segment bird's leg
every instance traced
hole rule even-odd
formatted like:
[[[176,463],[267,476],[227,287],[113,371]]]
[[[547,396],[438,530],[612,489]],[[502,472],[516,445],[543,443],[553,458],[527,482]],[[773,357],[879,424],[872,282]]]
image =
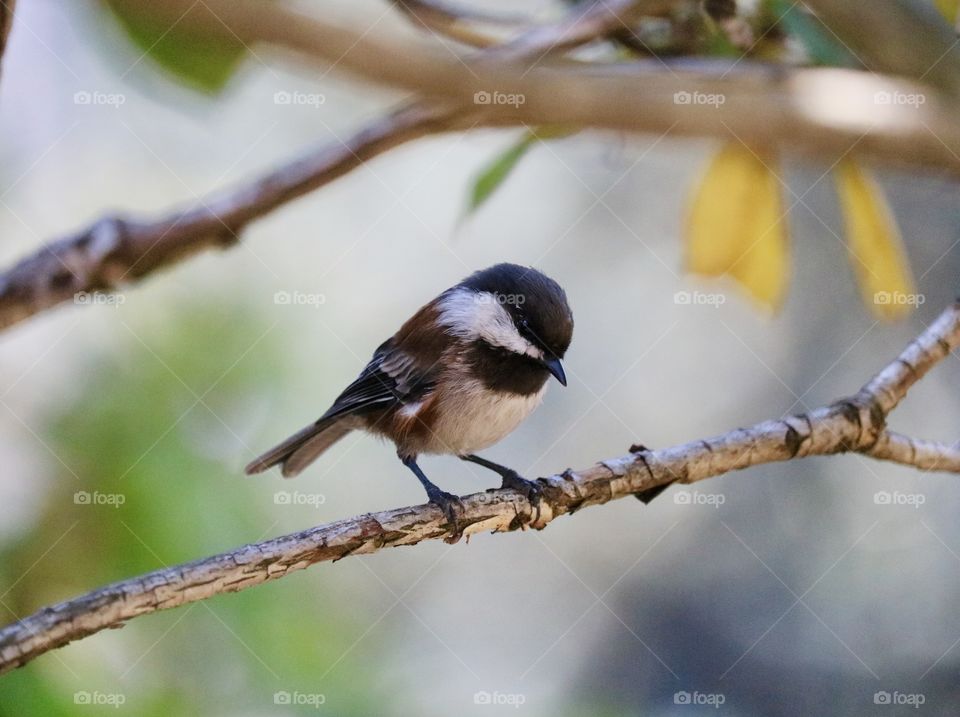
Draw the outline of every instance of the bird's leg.
[[[474,463],[482,466],[499,474],[502,479],[501,488],[512,488],[523,494],[536,510],[539,518],[539,506],[543,491],[539,483],[525,479],[512,469],[475,455],[470,454],[459,456],[462,460]]]
[[[456,543],[460,538],[462,534],[457,515],[457,507],[463,508],[460,497],[444,491],[430,481],[416,463],[416,456],[407,456],[399,455],[401,462],[414,473],[423,486],[427,494],[429,502],[434,504],[440,508],[444,514],[450,527],[450,536],[445,540],[449,543]]]

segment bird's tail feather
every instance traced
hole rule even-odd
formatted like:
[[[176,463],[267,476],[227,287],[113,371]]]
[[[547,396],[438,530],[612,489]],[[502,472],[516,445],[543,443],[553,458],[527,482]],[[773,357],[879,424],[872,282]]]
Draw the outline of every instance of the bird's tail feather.
[[[282,476],[289,478],[297,475],[331,446],[356,428],[349,419],[335,419],[321,420],[304,428],[256,459],[246,466],[245,473],[249,475],[260,473],[278,464],[282,465]]]

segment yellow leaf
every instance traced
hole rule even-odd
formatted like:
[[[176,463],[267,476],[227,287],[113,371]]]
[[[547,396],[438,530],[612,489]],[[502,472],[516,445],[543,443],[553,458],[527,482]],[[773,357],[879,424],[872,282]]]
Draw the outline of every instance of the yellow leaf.
[[[894,319],[907,314],[916,303],[913,280],[898,228],[881,189],[866,170],[854,160],[847,158],[840,162],[834,171],[841,209],[844,216],[849,257],[859,283],[864,302],[879,318]]]
[[[734,278],[756,302],[773,310],[779,307],[785,294],[789,268],[787,228],[774,158],[756,153],[738,143],[731,143],[722,148],[713,158],[695,192],[688,218],[685,240],[686,265],[689,271],[710,276],[728,275]]]
[[[936,7],[948,22],[952,25],[957,21],[958,7],[960,5],[960,0],[935,0]]]

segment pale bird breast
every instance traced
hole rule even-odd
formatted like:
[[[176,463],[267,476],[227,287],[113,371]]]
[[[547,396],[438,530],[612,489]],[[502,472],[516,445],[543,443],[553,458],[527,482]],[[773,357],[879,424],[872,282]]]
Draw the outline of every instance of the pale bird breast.
[[[525,396],[491,391],[477,381],[467,381],[459,388],[444,395],[432,427],[433,446],[424,450],[435,453],[451,453],[461,455],[481,450],[499,441],[510,433],[540,404],[546,389],[546,385],[536,393]]]

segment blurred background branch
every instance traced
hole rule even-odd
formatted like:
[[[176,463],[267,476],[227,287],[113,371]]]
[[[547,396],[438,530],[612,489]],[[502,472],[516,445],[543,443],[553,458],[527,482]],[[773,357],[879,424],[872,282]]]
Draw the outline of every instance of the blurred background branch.
[[[960,53],[955,32],[944,20],[934,3],[917,0],[874,0],[869,13],[858,12],[857,4],[836,0],[805,0],[807,4],[868,69],[916,79],[938,88],[956,98],[960,97]]]
[[[498,124],[497,118],[483,118],[474,108],[450,109],[423,102],[408,105],[364,127],[346,141],[337,141],[233,190],[221,193],[155,221],[139,221],[108,215],[77,234],[52,242],[0,275],[0,329],[6,328],[44,309],[72,299],[79,292],[111,291],[206,248],[228,246],[237,241],[239,233],[252,221],[297,198],[336,179],[374,157],[401,144],[438,132],[469,129],[481,123]],[[563,22],[535,27],[501,46],[485,51],[483,57],[536,57],[559,47],[569,48],[623,28],[621,14],[634,5],[664,5],[660,0],[620,0],[585,11],[577,8]],[[431,17],[442,11],[431,7]]]
[[[246,42],[272,44],[354,73],[369,80],[469,105],[482,104],[483,113],[517,124],[552,124],[643,132],[656,132],[729,138],[731,134],[752,145],[781,147],[827,158],[848,150],[889,163],[949,169],[953,173],[960,171],[960,133],[953,119],[959,109],[950,96],[931,96],[919,110],[877,112],[877,93],[926,93],[925,88],[897,78],[837,69],[794,69],[744,60],[700,62],[691,70],[664,62],[594,63],[587,68],[555,64],[543,57],[531,66],[520,66],[506,58],[499,62],[449,57],[449,52],[426,42],[407,42],[335,25],[322,20],[249,3],[211,3],[221,21]],[[716,105],[688,106],[679,96],[723,97]],[[518,98],[516,102],[484,102],[486,92]],[[174,2],[167,9],[175,12],[180,3]]]
[[[540,480],[544,496],[536,506],[510,488],[464,496],[460,525],[465,535],[483,532],[506,532],[528,527],[542,529],[556,518],[592,505],[598,505],[675,483],[687,484],[765,463],[854,452],[913,465],[919,468],[960,473],[958,449],[886,433],[886,416],[933,366],[960,347],[960,305],[959,301],[946,309],[937,320],[855,395],[810,412],[769,421],[718,436],[660,450],[632,447],[630,455],[603,461],[583,471],[568,471]],[[0,630],[0,673],[16,668],[49,651],[106,628],[117,627],[135,617],[255,586],[317,563],[448,537],[450,528],[438,507],[428,504],[368,514],[331,523],[123,581],[39,611]]]
[[[797,69],[745,60],[691,59],[560,65],[548,55],[610,36],[640,38],[633,30],[637,17],[666,14],[684,2],[664,0],[612,0],[576,6],[558,23],[532,26],[514,38],[469,57],[453,57],[434,43],[400,42],[297,14],[274,4],[210,2],[211,13],[194,19],[208,31],[284,47],[372,79],[431,97],[369,124],[346,141],[322,148],[234,190],[220,193],[195,206],[149,222],[109,215],[88,228],[49,244],[0,275],[0,329],[83,292],[110,291],[208,247],[229,246],[251,221],[339,177],[378,154],[428,134],[486,126],[554,125],[735,138],[754,147],[777,147],[827,159],[848,152],[892,164],[944,169],[960,174],[960,129],[954,120],[960,109],[951,89],[954,49],[946,44],[949,29],[934,34],[940,42],[923,45],[940,59],[928,74],[906,65],[901,74],[936,83],[946,91],[914,109],[875,106],[877,93],[924,93],[928,89],[893,78],[840,69]],[[419,0],[398,5],[415,22],[439,34],[455,37],[465,23],[494,19]],[[828,2],[815,5],[843,37],[863,35],[843,10]],[[905,57],[913,57],[914,32],[879,13],[869,20],[898,38]],[[178,18],[187,12],[187,4],[174,0],[142,10]],[[913,4],[889,1],[900,10],[892,18],[913,12],[919,22],[929,21],[924,12],[910,10]],[[716,105],[690,106],[682,97],[722,97]],[[518,98],[514,104],[476,101],[493,93]],[[470,35],[469,44],[487,44]],[[865,33],[864,44],[877,33]]]
[[[105,0],[75,4],[19,3],[0,85],[4,145],[0,210],[4,239],[0,278],[0,326],[9,326],[63,300],[76,306],[31,320],[0,342],[0,606],[7,667],[134,616],[180,604],[4,675],[0,714],[75,715],[82,700],[98,693],[143,715],[317,712],[288,698],[299,690],[339,715],[470,713],[475,690],[513,694],[531,715],[686,714],[683,694],[706,694],[744,715],[875,714],[876,691],[914,689],[932,710],[957,704],[958,488],[956,307],[934,322],[960,275],[954,34],[958,0],[922,0],[857,7],[817,0],[704,0],[513,3],[503,0],[345,0],[326,4],[256,3],[176,4]],[[401,317],[474,268],[505,260],[538,266],[562,281],[578,318],[567,391],[548,394],[544,408],[491,454],[531,478],[646,445],[583,471],[548,477],[540,513],[514,493],[493,490],[466,498],[468,532],[542,526],[585,505],[608,504],[547,530],[473,541],[468,556],[435,539],[410,552],[378,549],[448,535],[430,506],[368,513],[418,500],[387,446],[357,438],[297,483],[238,480],[239,467],[287,423],[314,418],[319,398],[337,391]],[[432,458],[446,490],[467,495],[491,483],[454,458]],[[671,490],[647,509],[621,498],[756,465],[762,467]],[[874,365],[918,335],[922,337],[858,393],[841,401]],[[316,571],[299,567],[367,551],[377,553]],[[179,270],[125,292],[127,284],[175,264]],[[245,16],[241,38],[225,27],[235,7]],[[233,597],[204,597],[269,582]]]
[[[12,26],[16,0],[0,0],[0,68],[2,68],[2,59],[6,49],[8,39]]]
[[[202,202],[153,221],[132,220],[119,216],[107,216],[77,234],[54,241],[0,275],[0,328],[5,328],[54,305],[70,300],[79,292],[112,291],[207,248],[230,246],[249,223],[297,198],[336,179],[374,157],[398,145],[432,133],[472,126],[468,118],[411,105],[370,124],[345,141],[336,141],[237,188],[208,197]]]

